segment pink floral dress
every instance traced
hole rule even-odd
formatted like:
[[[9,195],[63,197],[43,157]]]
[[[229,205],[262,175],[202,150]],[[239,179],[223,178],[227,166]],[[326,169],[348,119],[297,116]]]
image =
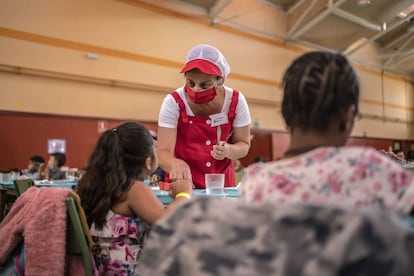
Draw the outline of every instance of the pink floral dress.
[[[245,176],[242,180],[239,199],[246,202],[268,202],[285,203],[304,202],[335,206],[363,206],[377,204],[405,213],[409,212],[414,204],[414,178],[412,173],[406,170],[394,161],[372,148],[351,146],[347,147],[321,147],[298,156],[265,163],[255,163],[247,168]],[[406,192],[410,186],[411,192]]]
[[[147,223],[135,216],[130,217],[117,214],[111,211],[109,211],[106,218],[107,222],[101,230],[96,229],[93,223],[91,227],[91,233],[94,243],[93,253],[95,261],[101,275],[134,275],[137,273],[136,269],[138,258],[143,247],[144,239],[147,235],[149,233],[150,227]]]

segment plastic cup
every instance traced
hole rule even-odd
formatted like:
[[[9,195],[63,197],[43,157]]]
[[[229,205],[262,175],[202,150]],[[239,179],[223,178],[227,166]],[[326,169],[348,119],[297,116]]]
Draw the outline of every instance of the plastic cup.
[[[72,170],[68,170],[66,173],[66,180],[75,181],[76,177],[75,179],[75,174],[76,172]]]
[[[210,174],[205,174],[206,194],[211,195],[220,195],[224,194],[224,186],[225,176],[224,174],[220,174],[208,173]]]
[[[158,185],[160,190],[166,191],[170,191],[171,189],[171,183],[160,181],[159,180]]]

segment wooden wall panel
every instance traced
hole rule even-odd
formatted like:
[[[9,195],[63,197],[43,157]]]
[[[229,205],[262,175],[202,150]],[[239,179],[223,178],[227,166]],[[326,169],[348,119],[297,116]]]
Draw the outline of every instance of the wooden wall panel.
[[[18,168],[22,169],[27,167],[28,159],[33,155],[38,154],[48,158],[47,147],[47,141],[54,138],[61,139],[66,139],[67,147],[67,166],[81,168],[85,166],[88,158],[100,134],[97,127],[102,123],[104,128],[111,128],[125,121],[111,119],[48,115],[42,114],[11,112],[0,112],[0,171],[7,170],[14,168]],[[251,147],[247,156],[241,159],[243,166],[247,166],[251,164],[256,156],[261,156],[268,161],[281,157],[288,147],[289,143],[289,136],[287,132],[252,128],[252,136]],[[351,137],[348,142],[348,145],[363,145],[386,150],[393,146],[394,140],[388,139],[357,137]],[[400,140],[402,149],[406,155],[410,147],[414,145],[414,141],[408,141]],[[157,122],[142,122],[148,129],[157,130]]]
[[[272,135],[272,154],[273,160],[275,160],[283,156],[285,152],[288,148],[290,143],[290,137],[288,133],[286,132],[274,132],[270,135]]]
[[[360,137],[352,137],[348,139],[347,145],[358,145],[369,146],[377,149],[381,149],[388,150],[389,147],[393,145],[393,141],[389,139],[368,138]]]
[[[106,128],[111,128],[123,122],[123,120],[118,120],[94,118],[88,118],[35,114],[7,112],[0,112],[0,119],[1,132],[0,139],[0,170],[8,170],[12,168],[26,168],[30,157],[36,154],[42,155],[46,160],[48,159],[47,144],[48,139],[66,139],[66,149],[67,161],[66,165],[70,167],[83,168],[86,164],[89,156],[100,134],[98,131],[98,123],[102,124]],[[142,122],[147,128],[156,130],[156,123],[146,122]]]
[[[263,157],[267,161],[272,160],[272,149],[271,132],[267,131],[263,131],[259,129],[252,129],[251,132],[252,134],[251,147],[247,156],[241,159],[241,162],[243,165],[245,167],[253,163],[256,157]]]
[[[245,166],[251,164],[255,156],[262,156],[266,158],[266,160],[275,160],[283,156],[289,145],[290,138],[288,132],[254,129],[252,129],[253,138],[251,144],[250,152],[246,157],[242,159],[242,164]],[[395,141],[390,139],[373,138],[363,137],[350,137],[348,141],[347,145],[354,145],[369,146],[379,150],[382,149],[387,150],[391,146],[392,148]],[[398,140],[401,144],[402,151],[406,154],[412,146],[414,150],[414,141],[408,141]]]

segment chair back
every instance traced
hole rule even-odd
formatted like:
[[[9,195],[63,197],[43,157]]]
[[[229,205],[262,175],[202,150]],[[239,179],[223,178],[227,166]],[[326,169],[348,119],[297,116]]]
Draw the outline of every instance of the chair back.
[[[15,179],[14,181],[14,185],[17,197],[18,196],[19,196],[24,192],[31,187],[35,185],[34,181],[31,179]]]
[[[92,244],[93,244],[89,229],[83,209],[80,205],[80,201],[78,195],[73,192],[66,198],[65,202],[68,214],[67,240],[66,245],[67,243],[67,254],[76,255],[80,255],[82,258],[85,271],[85,276],[94,275],[94,262],[91,253]]]
[[[243,168],[242,170],[241,170],[237,172],[235,172],[235,185],[237,186],[241,181],[244,175],[245,171]]]

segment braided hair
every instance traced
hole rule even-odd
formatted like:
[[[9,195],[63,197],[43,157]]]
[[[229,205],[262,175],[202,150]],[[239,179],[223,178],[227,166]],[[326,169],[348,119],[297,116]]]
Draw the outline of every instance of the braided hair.
[[[126,122],[112,129],[105,131],[100,137],[97,142],[94,150],[91,155],[87,166],[85,175],[82,177],[77,186],[77,191],[81,199],[81,204],[85,211],[89,226],[94,222],[98,229],[102,228],[106,220],[107,213],[114,204],[123,200],[135,179],[143,180],[149,172],[144,170],[146,157],[150,157],[155,161],[155,155],[153,149],[153,140],[148,130],[141,124],[134,122]]]
[[[282,104],[282,114],[288,128],[291,130],[296,127],[306,130],[314,130],[322,132],[328,128],[331,123],[339,119],[341,115],[346,110],[352,105],[355,105],[355,116],[358,111],[359,89],[359,82],[356,73],[346,57],[341,54],[327,51],[313,51],[305,54],[294,60],[285,73],[283,79],[283,84],[284,94]]]

